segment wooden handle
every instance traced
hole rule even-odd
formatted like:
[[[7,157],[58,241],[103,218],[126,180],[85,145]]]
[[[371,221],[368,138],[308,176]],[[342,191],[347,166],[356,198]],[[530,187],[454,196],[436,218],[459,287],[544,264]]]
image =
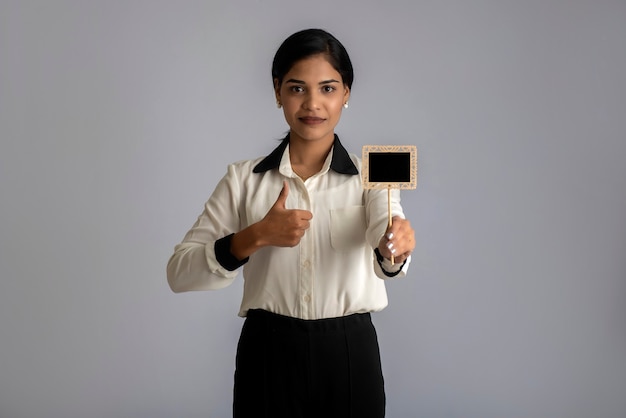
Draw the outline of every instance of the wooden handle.
[[[392,225],[392,221],[391,202],[391,187],[388,187],[388,227],[391,227]],[[394,257],[394,256],[392,253],[391,256],[390,260],[392,264],[395,264]]]

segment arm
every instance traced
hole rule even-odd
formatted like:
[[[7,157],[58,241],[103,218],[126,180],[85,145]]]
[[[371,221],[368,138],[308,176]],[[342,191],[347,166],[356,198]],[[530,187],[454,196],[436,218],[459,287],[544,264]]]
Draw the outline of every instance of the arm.
[[[215,246],[216,241],[240,229],[239,206],[240,196],[239,183],[235,168],[232,164],[228,169],[227,174],[221,179],[211,196],[205,204],[204,209],[193,226],[187,233],[181,243],[177,245],[167,264],[167,275],[168,283],[174,292],[180,292],[196,290],[208,290],[219,289],[227,286],[236,278],[237,272],[229,270],[219,263],[216,255]]]
[[[218,289],[229,285],[237,275],[237,269],[247,262],[249,256],[265,246],[291,247],[297,245],[308,228],[312,213],[302,210],[287,210],[285,204],[289,190],[288,183],[284,182],[279,197],[262,220],[242,228],[239,218],[239,203],[241,199],[239,191],[239,183],[232,165],[228,174],[224,177],[207,203],[204,211],[194,226],[187,234],[183,242],[175,248],[175,252],[168,263],[168,282],[173,291],[178,292],[193,290],[205,290]]]

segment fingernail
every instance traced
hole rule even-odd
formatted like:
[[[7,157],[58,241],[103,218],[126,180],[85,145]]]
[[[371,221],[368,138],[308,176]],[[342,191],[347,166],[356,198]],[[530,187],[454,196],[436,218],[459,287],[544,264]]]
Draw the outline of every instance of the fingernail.
[[[391,232],[387,234],[387,239],[391,240],[393,238],[394,234]]]
[[[394,249],[396,248],[392,249],[389,251],[393,254],[397,253],[396,252],[396,249]]]
[[[388,249],[392,249],[393,248],[393,244],[392,242],[388,242],[386,245]]]

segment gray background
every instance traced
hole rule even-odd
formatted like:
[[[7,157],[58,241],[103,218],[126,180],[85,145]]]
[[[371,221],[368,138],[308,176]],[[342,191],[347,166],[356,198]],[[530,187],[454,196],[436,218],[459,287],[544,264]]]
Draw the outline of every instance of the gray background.
[[[375,316],[381,342],[390,417],[495,418],[626,417],[626,139],[626,3],[622,1],[292,1],[0,1],[0,418],[227,417],[230,410],[235,347],[242,322],[237,316],[242,281],[222,291],[172,294],[166,284],[165,267],[168,257],[193,222],[230,161],[265,155],[288,128],[275,106],[269,70],[274,50],[287,35],[305,27],[322,27],[336,34],[350,50],[356,70],[352,99],[337,130],[348,148],[357,153],[364,144],[416,144],[419,150],[419,189],[403,193],[403,203],[419,240],[409,277],[389,283],[390,307]]]

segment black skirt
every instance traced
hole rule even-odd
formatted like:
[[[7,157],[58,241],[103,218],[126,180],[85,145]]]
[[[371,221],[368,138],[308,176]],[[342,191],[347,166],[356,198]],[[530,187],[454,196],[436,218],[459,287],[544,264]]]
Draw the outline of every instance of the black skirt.
[[[385,413],[385,396],[379,349],[376,333],[369,313],[319,320],[303,320],[275,314],[262,310],[250,310],[244,323],[237,351],[233,410],[234,418],[304,418],[335,417],[382,418]]]

